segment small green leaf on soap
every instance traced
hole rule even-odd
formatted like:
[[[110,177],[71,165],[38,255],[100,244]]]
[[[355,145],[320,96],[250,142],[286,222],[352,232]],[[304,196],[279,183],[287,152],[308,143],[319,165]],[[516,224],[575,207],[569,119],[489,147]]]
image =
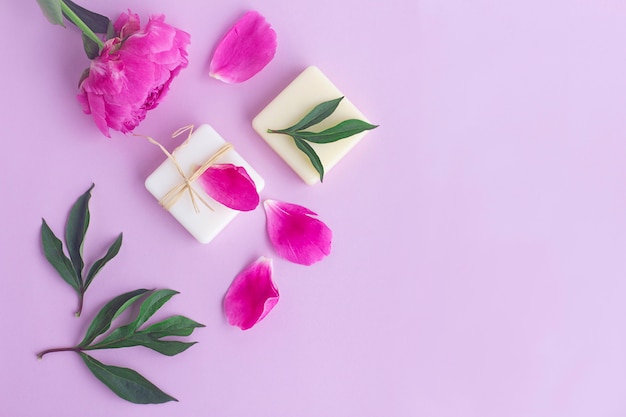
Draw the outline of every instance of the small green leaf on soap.
[[[355,135],[364,131],[373,129],[379,127],[357,119],[350,119],[340,123],[337,125],[320,132],[315,132],[301,131],[297,133],[299,137],[310,142],[322,144],[334,142]]]
[[[156,404],[179,400],[167,394],[153,384],[137,372],[131,369],[106,365],[98,361],[92,357],[84,353],[80,353],[81,357],[88,368],[97,378],[116,394],[123,399],[136,404]]]
[[[344,97],[342,97],[332,100],[327,101],[317,105],[300,121],[291,127],[285,130],[292,132],[301,130],[306,129],[311,126],[315,125],[321,122],[331,115],[336,109]]]
[[[321,122],[330,116],[336,109],[344,96],[336,99],[327,101],[317,105],[301,120],[294,125],[286,129],[267,129],[268,133],[284,134],[292,137],[298,149],[305,153],[320,176],[320,181],[323,182],[324,172],[324,168],[319,157],[315,151],[307,142],[319,144],[325,144],[330,143],[353,136],[366,130],[370,130],[379,127],[360,120],[354,119],[345,120],[334,126],[319,132],[312,132],[304,130]]]
[[[293,136],[296,145],[309,159],[311,163],[316,170],[320,176],[320,181],[323,182],[324,172],[324,168],[319,157],[311,146],[306,142],[297,136]]]

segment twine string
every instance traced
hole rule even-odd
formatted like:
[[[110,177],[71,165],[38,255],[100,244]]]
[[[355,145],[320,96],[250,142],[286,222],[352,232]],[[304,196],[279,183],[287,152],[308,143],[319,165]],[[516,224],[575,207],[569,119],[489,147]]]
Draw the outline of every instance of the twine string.
[[[198,200],[208,208],[213,211],[214,210],[206,201],[191,185],[218,159],[234,147],[229,143],[226,143],[221,147],[206,161],[201,166],[195,170],[191,176],[187,177],[181,166],[173,155],[162,145],[150,136],[145,135],[135,134],[135,136],[145,137],[151,143],[159,147],[162,151],[174,165],[182,179],[182,182],[170,190],[159,200],[159,204],[164,208],[169,211],[187,191],[195,211],[199,214],[199,208],[196,199]],[[189,125],[180,128],[172,134],[172,138],[175,138],[188,131],[188,137],[181,146],[186,145],[190,138],[193,132],[193,125]]]

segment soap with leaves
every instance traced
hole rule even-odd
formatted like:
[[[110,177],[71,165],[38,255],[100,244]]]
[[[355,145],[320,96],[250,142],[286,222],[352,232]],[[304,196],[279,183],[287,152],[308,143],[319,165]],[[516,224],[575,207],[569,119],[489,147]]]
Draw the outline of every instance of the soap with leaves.
[[[307,68],[299,75],[264,108],[253,120],[253,128],[284,161],[299,175],[304,182],[310,185],[323,181],[325,176],[369,131],[378,127],[370,122],[365,116],[328,78],[319,68],[312,66]]]

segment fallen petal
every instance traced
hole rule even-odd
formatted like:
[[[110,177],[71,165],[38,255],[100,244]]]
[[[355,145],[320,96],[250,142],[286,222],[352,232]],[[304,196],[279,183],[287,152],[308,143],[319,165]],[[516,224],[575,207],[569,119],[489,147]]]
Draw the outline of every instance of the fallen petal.
[[[238,326],[243,330],[249,329],[264,318],[273,308],[277,303],[279,299],[279,294],[275,285],[272,280],[272,260],[264,257],[260,257],[237,275],[230,286],[225,296],[224,303],[225,314],[229,323],[234,326]]]
[[[316,218],[317,214],[304,207],[289,203],[272,200],[266,200],[264,204],[267,220],[267,229],[270,240],[278,254],[282,257],[292,262],[304,265],[310,265],[321,260],[331,253],[332,231],[325,223]]]
[[[274,57],[277,46],[276,33],[262,15],[255,11],[249,11],[227,32],[216,48],[209,69],[210,76],[227,83],[240,83],[249,79],[263,69]]]
[[[243,167],[230,164],[217,164],[209,167],[198,179],[199,182],[208,195],[220,203],[232,209],[242,211],[251,211],[257,207],[260,199],[254,182]]]

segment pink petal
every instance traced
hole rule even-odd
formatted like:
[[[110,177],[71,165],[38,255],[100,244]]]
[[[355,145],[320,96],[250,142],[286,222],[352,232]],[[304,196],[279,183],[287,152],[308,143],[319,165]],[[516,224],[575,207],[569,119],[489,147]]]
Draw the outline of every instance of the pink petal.
[[[247,80],[263,69],[273,58],[277,49],[276,33],[262,15],[255,11],[249,11],[227,32],[216,48],[209,68],[210,76],[227,83],[240,83]]]
[[[208,195],[220,203],[232,209],[242,211],[250,211],[256,208],[259,202],[259,196],[254,182],[248,174],[245,168],[231,164],[217,164],[211,166],[197,179]]]
[[[267,218],[267,228],[270,240],[280,256],[292,262],[304,265],[310,265],[321,260],[331,252],[332,231],[326,224],[316,218],[317,214],[304,207],[289,203],[272,200],[265,200],[264,205]]]
[[[261,256],[260,258],[248,266],[235,277],[225,296],[224,303],[224,310],[229,323],[234,326],[238,326],[243,330],[249,329],[264,318],[273,308],[277,303],[279,299],[279,294],[277,289],[272,280],[272,260]]]

